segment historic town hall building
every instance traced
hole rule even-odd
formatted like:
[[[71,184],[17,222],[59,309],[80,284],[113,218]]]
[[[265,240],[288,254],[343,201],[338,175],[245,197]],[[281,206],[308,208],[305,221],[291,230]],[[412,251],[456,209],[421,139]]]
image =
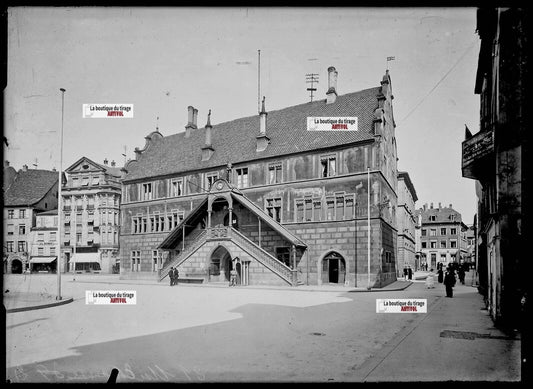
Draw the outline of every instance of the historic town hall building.
[[[203,129],[197,125],[198,110],[190,106],[186,131],[165,136],[157,130],[147,135],[144,149],[135,149],[136,157],[126,164],[122,181],[121,228],[120,240],[121,278],[137,279],[152,278],[165,279],[171,266],[178,266],[182,281],[227,282],[230,270],[236,268],[240,285],[268,284],[286,285],[334,283],[355,286],[383,286],[396,279],[397,230],[396,225],[397,185],[397,156],[393,113],[391,81],[387,70],[379,86],[343,95],[336,95],[337,71],[332,66],[328,70],[329,88],[326,99],[269,112],[265,111],[265,99],[259,115],[212,125],[208,113]],[[314,119],[357,118],[353,128],[330,131],[313,128]],[[370,252],[368,248],[370,225]]]

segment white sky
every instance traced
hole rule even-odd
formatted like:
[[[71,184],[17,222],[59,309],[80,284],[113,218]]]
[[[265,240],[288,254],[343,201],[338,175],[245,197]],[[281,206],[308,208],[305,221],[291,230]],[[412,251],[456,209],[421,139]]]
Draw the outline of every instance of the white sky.
[[[394,56],[396,60],[388,62],[392,81],[399,163],[398,168],[409,173],[419,197],[417,209],[425,203],[452,205],[470,225],[476,210],[474,181],[461,177],[461,147],[466,123],[474,134],[479,129],[479,96],[474,94],[479,39],[476,33],[476,8],[223,8],[181,8],[17,7],[8,9],[8,83],[5,93],[4,131],[9,143],[4,156],[18,171],[25,163],[32,169],[35,162],[40,169],[60,168],[61,93],[58,88],[65,88],[63,170],[83,156],[100,163],[106,158],[122,166],[125,145],[128,158],[134,158],[134,147],[144,148],[146,135],[155,130],[157,116],[161,134],[168,135],[182,131],[187,123],[187,106],[192,105],[199,110],[198,125],[205,126],[208,110],[212,109],[211,124],[257,114],[258,78],[258,50],[261,50],[261,95],[266,96],[267,111],[308,102],[310,97],[304,75],[318,72],[319,80],[314,100],[326,98],[328,66],[335,66],[338,72],[338,93],[343,94],[378,86],[387,67],[386,57]],[[82,103],[134,104],[134,119],[82,119]]]

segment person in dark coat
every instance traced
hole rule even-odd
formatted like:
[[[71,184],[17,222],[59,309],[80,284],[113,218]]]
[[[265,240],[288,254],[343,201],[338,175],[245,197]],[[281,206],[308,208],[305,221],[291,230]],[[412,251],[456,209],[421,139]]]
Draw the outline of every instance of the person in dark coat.
[[[174,268],[173,275],[174,280],[173,284],[176,285],[178,284],[179,274],[179,272],[177,268],[178,267]]]
[[[408,280],[412,280],[413,271],[412,270],[409,264],[407,271],[408,273]]]
[[[174,269],[175,268],[171,267],[168,273],[169,278],[170,282],[170,286],[173,286],[174,284]]]
[[[448,297],[452,298],[453,296],[453,285],[454,287],[456,281],[455,278],[454,273],[451,268],[448,268],[445,274],[444,278],[444,282],[446,293],[446,297]]]
[[[403,270],[404,280],[407,280],[408,275],[408,271],[406,266],[404,266]]]
[[[458,272],[458,277],[460,282],[464,285],[465,283],[465,271],[463,266],[460,266]]]
[[[441,266],[440,268],[439,266],[438,272],[437,270],[438,277],[438,281],[439,283],[443,283],[443,277],[444,273]]]

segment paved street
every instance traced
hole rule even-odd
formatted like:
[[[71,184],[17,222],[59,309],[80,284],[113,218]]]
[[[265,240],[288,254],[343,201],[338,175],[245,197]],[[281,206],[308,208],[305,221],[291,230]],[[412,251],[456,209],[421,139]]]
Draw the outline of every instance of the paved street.
[[[454,299],[445,299],[442,284],[428,291],[422,282],[415,282],[404,291],[358,292],[343,287],[335,291],[245,288],[236,288],[182,285],[172,288],[166,284],[144,284],[118,283],[114,277],[71,280],[72,276],[63,278],[62,295],[74,297],[74,302],[57,307],[7,314],[6,355],[7,378],[14,382],[106,382],[113,366],[119,369],[118,382],[234,382],[257,381],[261,382],[392,381],[431,381],[454,380],[483,381],[518,381],[520,377],[520,340],[510,338],[494,328],[476,289],[471,286],[469,272],[466,285],[456,285]],[[85,305],[85,290],[137,290],[137,305]],[[428,303],[428,313],[376,313],[376,298],[425,298]],[[55,289],[56,276],[33,277],[30,282],[43,284],[49,293]],[[23,284],[20,277],[11,276],[4,279],[5,286],[15,289]]]

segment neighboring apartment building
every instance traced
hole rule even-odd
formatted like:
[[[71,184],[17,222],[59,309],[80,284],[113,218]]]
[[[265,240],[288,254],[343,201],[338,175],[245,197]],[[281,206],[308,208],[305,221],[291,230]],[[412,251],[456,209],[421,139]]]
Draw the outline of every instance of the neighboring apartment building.
[[[407,172],[398,172],[398,208],[396,214],[397,218],[398,240],[398,247],[397,266],[398,276],[402,276],[404,266],[411,266],[413,270],[419,270],[419,264],[416,260],[415,233],[415,228],[417,221],[415,215],[415,203],[418,199],[416,192],[409,175]]]
[[[397,186],[397,162],[394,120],[392,110],[392,87],[388,70],[378,87],[337,96],[337,71],[332,66],[328,71],[328,98],[266,113],[264,98],[262,110],[258,115],[212,125],[209,112],[204,129],[197,126],[198,110],[190,106],[185,131],[164,136],[157,130],[146,136],[145,148],[135,150],[136,158],[126,163],[121,207],[122,231],[120,236],[121,278],[164,278],[171,266],[177,266],[183,279],[192,278],[205,282],[226,282],[231,268],[237,268],[239,284],[278,284],[287,285],[332,283],[356,286],[383,286],[396,280],[397,230],[396,226]],[[368,269],[367,241],[370,223],[371,265]],[[330,122],[341,118],[341,124]]]
[[[528,90],[528,44],[527,33],[530,11],[526,8],[482,8],[477,10],[477,31],[481,40],[474,93],[480,95],[480,131],[473,135],[467,128],[462,146],[462,176],[476,180],[476,194],[478,198],[477,227],[479,247],[478,258],[479,290],[484,296],[491,316],[495,322],[513,328],[518,328],[521,317],[527,317],[528,304],[522,305],[530,280],[529,261],[522,231],[528,226],[529,219],[521,216],[527,213],[528,202],[527,180],[528,174],[524,174],[528,165],[524,160],[530,157],[527,140],[529,132],[525,113]]]
[[[25,164],[22,169],[18,171],[4,193],[4,214],[3,231],[4,273],[21,273],[29,269],[32,240],[30,232],[36,221],[36,215],[40,212],[57,209],[59,172],[37,169],[29,169]]]
[[[68,168],[65,172],[68,177],[66,184],[62,189],[63,207],[62,221],[63,225],[62,238],[65,268],[61,271],[74,272],[98,272],[109,273],[118,272],[119,260],[119,241],[120,227],[119,210],[121,194],[120,169],[113,161],[110,166],[106,159],[103,165],[95,162],[86,157],[82,157]]]
[[[58,238],[58,214],[57,209],[43,212],[36,215],[36,225],[31,230],[32,242],[30,256],[30,263],[29,268],[30,272],[43,272],[50,273],[55,272],[57,267]]]
[[[431,268],[436,269],[437,263],[442,263],[445,267],[452,262],[461,263],[464,259],[466,252],[466,243],[465,234],[468,227],[461,221],[461,214],[453,209],[451,204],[447,207],[442,207],[440,202],[438,208],[434,208],[432,202],[429,208],[426,204],[415,213],[420,216],[420,235],[421,265],[428,264],[428,270]]]

